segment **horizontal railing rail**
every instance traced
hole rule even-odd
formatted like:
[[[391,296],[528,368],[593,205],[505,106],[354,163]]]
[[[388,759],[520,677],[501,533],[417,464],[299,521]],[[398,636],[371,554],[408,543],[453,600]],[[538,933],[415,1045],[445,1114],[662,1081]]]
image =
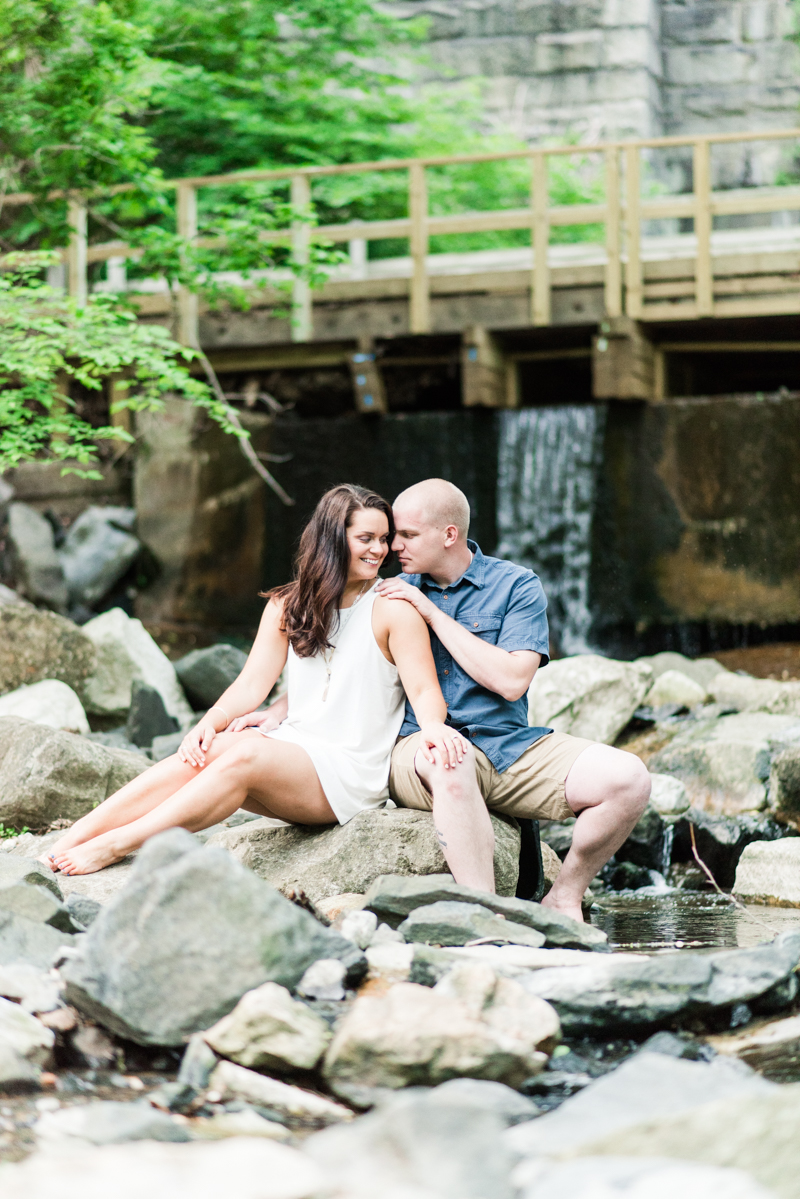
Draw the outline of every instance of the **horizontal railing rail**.
[[[551,324],[551,269],[547,256],[553,227],[604,225],[604,300],[606,316],[645,319],[712,316],[717,312],[731,313],[729,294],[730,283],[715,281],[712,244],[713,222],[716,216],[748,216],[800,210],[800,185],[713,189],[710,153],[714,145],[800,140],[800,129],[733,132],[605,142],[600,144],[551,146],[512,151],[385,160],[375,162],[253,170],[169,180],[163,185],[176,191],[177,226],[179,235],[204,247],[220,244],[219,239],[198,238],[197,195],[201,188],[284,180],[290,184],[292,212],[311,212],[313,180],[333,176],[404,170],[408,175],[408,211],[405,217],[314,225],[298,217],[284,228],[262,233],[263,242],[291,247],[295,264],[308,263],[311,241],[358,244],[387,239],[407,239],[410,245],[409,328],[415,334],[431,330],[431,302],[429,272],[430,238],[447,235],[530,230],[533,254],[530,272],[530,324],[538,326]],[[430,212],[426,171],[430,168],[527,159],[531,166],[530,201],[527,207],[444,214]],[[94,262],[135,260],[141,252],[124,241],[89,245],[86,233],[90,200],[134,189],[130,183],[89,193],[52,191],[50,199],[67,199],[71,239],[63,254],[69,270],[68,291],[80,300],[87,296],[87,267]],[[693,295],[671,283],[646,283],[643,261],[643,224],[663,220],[692,220],[694,239],[686,253],[693,261]],[[598,155],[604,167],[605,201],[551,205],[548,194],[548,161],[553,157]],[[681,147],[692,149],[692,191],[678,194],[642,196],[642,152]],[[313,336],[312,292],[301,271],[292,285],[292,340],[307,341]],[[787,311],[787,293],[797,293],[800,312],[800,282],[778,278],[774,270],[743,290],[752,306],[760,290],[776,296],[776,311]],[[183,287],[178,292],[179,336],[188,345],[198,345],[198,298]],[[22,205],[38,198],[29,192],[5,195],[3,205]]]

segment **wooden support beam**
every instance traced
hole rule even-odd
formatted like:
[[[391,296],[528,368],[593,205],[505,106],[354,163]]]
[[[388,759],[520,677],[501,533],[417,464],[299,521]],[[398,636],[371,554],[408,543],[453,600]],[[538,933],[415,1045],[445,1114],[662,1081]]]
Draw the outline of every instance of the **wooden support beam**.
[[[71,231],[68,252],[68,287],[69,295],[82,305],[86,303],[88,294],[87,265],[88,242],[87,237],[87,209],[84,203],[70,200],[68,206],[68,223]]]
[[[643,275],[641,257],[641,208],[640,185],[640,150],[636,145],[629,145],[625,150],[626,196],[626,245],[627,253],[626,276],[626,296],[625,311],[628,316],[635,319],[641,317],[643,304]]]
[[[415,333],[426,333],[430,331],[430,296],[427,272],[427,258],[429,241],[427,188],[424,164],[415,161],[409,168],[410,251],[412,263],[412,272],[410,292],[410,332]]]
[[[464,407],[478,407],[499,408],[506,407],[509,387],[504,357],[496,338],[482,326],[472,326],[464,331],[462,338],[461,366],[462,370],[462,403]]]
[[[180,286],[178,294],[178,342],[191,348],[199,348],[199,298],[197,294],[184,286]],[[178,234],[187,243],[195,241],[198,231],[197,206],[197,191],[192,185],[181,183],[177,189],[177,222]]]
[[[605,275],[605,309],[607,317],[616,318],[622,314],[621,233],[620,177],[619,168],[619,150],[615,147],[609,147],[605,154],[606,205],[606,245],[607,259]]]
[[[374,344],[370,338],[359,339],[358,350],[349,356],[349,366],[353,382],[355,406],[358,412],[372,414],[389,412],[382,375],[375,356]]]
[[[694,225],[697,240],[695,274],[695,298],[698,317],[711,317],[714,311],[713,272],[711,250],[711,237],[712,227],[710,149],[709,142],[704,140],[695,143],[693,153],[694,192],[695,202]]]
[[[292,226],[292,253],[294,264],[301,272],[294,277],[292,293],[291,335],[294,342],[308,342],[313,336],[312,300],[308,274],[311,234],[310,217],[311,191],[309,177],[303,174],[295,174],[291,181],[291,205],[297,217]]]
[[[550,282],[548,260],[549,236],[547,160],[544,153],[537,152],[532,155],[531,162],[532,175],[531,184],[533,268],[531,284],[531,318],[533,326],[548,326],[551,322]]]
[[[592,394],[595,399],[641,400],[653,400],[655,376],[653,346],[638,323],[625,316],[604,320],[601,324],[599,334],[593,340],[592,367]]]

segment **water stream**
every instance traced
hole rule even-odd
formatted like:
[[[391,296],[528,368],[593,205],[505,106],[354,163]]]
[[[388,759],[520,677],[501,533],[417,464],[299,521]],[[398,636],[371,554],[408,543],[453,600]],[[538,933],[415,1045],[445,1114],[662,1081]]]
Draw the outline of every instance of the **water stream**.
[[[729,898],[711,891],[701,892],[649,887],[638,890],[604,895],[595,902],[591,911],[591,922],[606,931],[613,951],[652,953],[688,949],[750,947],[771,939],[783,931],[800,926],[800,909],[747,905],[745,910]]]
[[[500,416],[497,497],[498,556],[531,568],[539,575],[547,596],[550,626],[564,653],[576,654],[590,649],[589,575],[591,560],[591,530],[597,466],[605,420],[605,408],[586,404],[540,407],[503,412]]]

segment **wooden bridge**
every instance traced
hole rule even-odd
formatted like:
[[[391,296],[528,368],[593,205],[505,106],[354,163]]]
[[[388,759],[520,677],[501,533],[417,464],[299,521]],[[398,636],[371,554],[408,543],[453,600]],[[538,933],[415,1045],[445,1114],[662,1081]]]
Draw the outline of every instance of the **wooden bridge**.
[[[347,365],[352,373],[356,407],[363,412],[387,410],[380,366],[391,340],[414,338],[418,362],[427,337],[459,338],[463,404],[512,407],[519,403],[518,363],[584,356],[591,359],[593,397],[661,401],[669,394],[665,362],[671,353],[792,353],[800,349],[792,318],[800,314],[800,216],[800,185],[714,188],[713,148],[758,142],[789,143],[800,141],[800,128],[538,148],[523,151],[256,171],[174,180],[178,232],[187,239],[198,239],[197,199],[200,189],[254,181],[288,181],[293,213],[313,212],[315,182],[330,176],[404,171],[407,175],[408,215],[397,219],[315,225],[302,218],[263,237],[291,247],[296,264],[307,264],[312,240],[349,246],[349,258],[329,271],[325,285],[313,292],[304,278],[286,274],[292,291],[290,317],[273,314],[280,292],[259,291],[249,313],[211,313],[185,288],[177,294],[178,336],[184,344],[203,347],[220,372]],[[488,162],[523,158],[530,163],[530,202],[526,207],[474,212],[431,213],[428,198],[428,171],[437,167]],[[72,239],[65,252],[69,291],[80,300],[87,295],[87,266],[100,260],[109,263],[109,285],[124,286],[124,266],[137,252],[124,243],[88,244],[86,199],[68,196]],[[603,202],[554,205],[548,199],[548,169],[554,158],[594,156],[603,177]],[[691,192],[642,195],[647,164],[654,154],[669,149],[691,157]],[[430,253],[432,236],[507,231],[530,230],[530,246],[455,253]],[[176,308],[165,282],[131,283],[143,319],[165,321]],[[552,243],[552,228],[602,224],[604,242]],[[407,238],[410,252],[404,257],[369,259],[368,242]],[[746,218],[742,227],[715,228],[715,218]],[[754,220],[781,213],[784,224],[757,226]],[[33,197],[12,194],[4,203],[24,203]]]

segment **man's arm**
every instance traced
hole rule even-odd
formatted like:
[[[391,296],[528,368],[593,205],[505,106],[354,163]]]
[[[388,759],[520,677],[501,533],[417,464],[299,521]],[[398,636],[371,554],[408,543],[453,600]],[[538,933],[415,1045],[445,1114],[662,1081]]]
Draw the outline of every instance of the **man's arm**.
[[[507,650],[487,643],[438,609],[418,588],[396,579],[382,581],[378,588],[380,595],[388,599],[403,599],[414,606],[461,668],[480,685],[510,701],[515,701],[525,695],[541,661],[541,654],[530,650]]]

